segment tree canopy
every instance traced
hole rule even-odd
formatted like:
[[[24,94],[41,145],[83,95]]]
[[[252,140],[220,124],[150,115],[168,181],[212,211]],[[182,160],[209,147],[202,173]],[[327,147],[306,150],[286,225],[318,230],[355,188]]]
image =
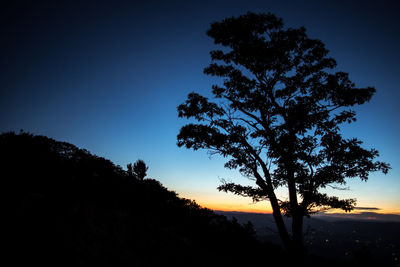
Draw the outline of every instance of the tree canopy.
[[[134,163],[133,168],[133,172],[136,177],[140,180],[142,180],[146,177],[148,168],[144,161],[142,160],[138,160]]]
[[[281,19],[272,14],[256,14],[250,12],[242,16],[228,18],[221,21],[212,23],[207,33],[221,49],[210,51],[212,63],[203,70],[205,74],[222,78],[223,82],[212,86],[213,100],[193,92],[189,94],[187,100],[178,107],[179,116],[196,121],[182,127],[177,137],[179,146],[196,150],[204,149],[227,158],[225,167],[238,170],[244,175],[255,181],[255,186],[241,185],[225,181],[218,189],[223,191],[251,197],[256,201],[268,199],[271,204],[274,216],[284,245],[289,248],[295,243],[300,247],[302,240],[302,218],[320,210],[336,207],[350,212],[356,203],[355,199],[342,199],[322,193],[321,189],[331,186],[344,186],[348,178],[359,178],[366,181],[370,172],[381,171],[386,174],[391,166],[375,159],[379,156],[377,149],[367,149],[362,147],[362,142],[356,138],[344,138],[341,133],[341,124],[356,122],[356,113],[354,107],[368,102],[376,91],[373,87],[359,88],[349,78],[347,73],[336,70],[336,61],[328,55],[328,51],[320,40],[309,38],[304,27],[298,28],[285,28]],[[282,213],[293,217],[292,235],[289,234],[282,221]],[[287,187],[288,199],[278,199],[274,190],[280,187]]]
[[[147,173],[148,167],[144,161],[140,159],[139,159],[132,165],[131,163],[127,164],[127,172],[130,177],[133,177],[139,180],[143,180],[146,177]]]

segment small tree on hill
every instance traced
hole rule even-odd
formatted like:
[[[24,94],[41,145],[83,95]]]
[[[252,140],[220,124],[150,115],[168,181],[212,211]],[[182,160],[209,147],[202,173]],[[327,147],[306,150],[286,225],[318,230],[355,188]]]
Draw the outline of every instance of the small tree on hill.
[[[132,175],[134,177],[139,180],[143,180],[146,177],[148,168],[144,161],[139,159],[134,164],[132,168],[132,164],[128,164],[128,174]]]
[[[275,221],[283,244],[288,251],[297,252],[302,250],[303,226],[303,217],[324,209],[335,208],[351,211],[355,204],[355,199],[342,199],[319,192],[328,186],[344,185],[347,178],[357,178],[366,181],[370,172],[381,171],[386,174],[390,168],[388,164],[373,160],[379,155],[376,149],[365,149],[361,147],[362,142],[355,138],[347,139],[340,134],[340,124],[354,122],[356,113],[351,107],[368,102],[376,90],[372,87],[358,88],[349,79],[347,73],[333,71],[336,65],[335,60],[327,56],[328,52],[321,41],[307,37],[305,29],[284,28],[282,20],[271,14],[260,14],[248,13],[244,16],[228,18],[220,22],[213,23],[207,33],[218,44],[224,46],[222,50],[211,51],[212,64],[203,70],[206,74],[223,78],[223,84],[211,87],[216,101],[211,101],[196,93],[189,93],[187,101],[178,107],[179,117],[192,118],[198,121],[182,127],[178,136],[178,146],[194,149],[205,149],[212,153],[220,154],[228,159],[225,166],[232,169],[238,169],[244,175],[255,181],[255,187],[225,182],[217,189],[239,195],[252,197],[254,201],[269,200],[271,204]],[[289,199],[278,199],[276,189],[280,187],[286,187]],[[291,234],[286,227],[282,218],[282,214],[292,217]]]
[[[134,177],[133,167],[132,163],[128,163],[130,164],[127,164],[127,173],[129,177]]]

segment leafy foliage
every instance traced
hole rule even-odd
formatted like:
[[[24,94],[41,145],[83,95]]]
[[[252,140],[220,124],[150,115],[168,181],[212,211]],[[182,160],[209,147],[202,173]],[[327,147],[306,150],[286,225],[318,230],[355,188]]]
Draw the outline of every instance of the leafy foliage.
[[[134,163],[133,167],[133,171],[134,175],[137,179],[142,180],[146,177],[148,168],[143,160],[138,160]]]
[[[138,160],[132,165],[131,163],[127,164],[127,172],[130,177],[134,177],[136,179],[142,180],[146,177],[147,173],[148,167],[143,160]]]
[[[346,179],[358,177],[367,181],[369,173],[376,171],[388,172],[390,166],[386,163],[374,160],[379,155],[377,150],[361,148],[362,142],[356,138],[346,139],[341,135],[340,126],[345,123],[353,123],[356,119],[356,113],[352,107],[368,102],[376,91],[373,87],[359,88],[349,79],[347,72],[333,72],[337,62],[328,56],[328,51],[320,40],[312,39],[307,36],[305,28],[284,28],[282,19],[270,14],[255,14],[250,12],[242,16],[229,18],[213,23],[207,33],[221,49],[210,52],[212,63],[203,70],[205,74],[222,78],[223,82],[212,87],[213,101],[196,93],[191,93],[183,104],[178,106],[179,117],[192,118],[198,122],[188,124],[182,127],[178,136],[178,146],[194,149],[204,149],[227,158],[226,168],[238,169],[242,174],[255,180],[257,187],[251,187],[225,183],[217,189],[251,197],[256,201],[268,198],[274,211],[275,219],[279,220],[281,211],[290,216],[295,215],[301,229],[301,217],[329,208],[339,208],[350,212],[356,203],[354,199],[340,199],[320,193],[320,189],[336,184],[345,185]],[[287,187],[289,200],[276,199],[275,189],[279,187]]]

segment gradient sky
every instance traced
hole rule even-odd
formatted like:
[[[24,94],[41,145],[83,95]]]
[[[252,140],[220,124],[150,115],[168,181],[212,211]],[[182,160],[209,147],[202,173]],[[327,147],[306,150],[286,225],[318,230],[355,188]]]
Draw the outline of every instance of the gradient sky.
[[[185,121],[178,118],[176,108],[192,90],[208,96],[214,79],[203,74],[202,69],[210,63],[209,51],[214,48],[212,41],[205,33],[211,22],[252,11],[257,12],[271,12],[283,18],[286,26],[294,27],[305,26],[310,37],[321,39],[338,63],[337,70],[348,72],[357,86],[373,86],[378,90],[371,102],[358,108],[358,122],[343,129],[344,135],[358,137],[365,142],[365,147],[376,147],[381,153],[380,160],[389,162],[393,169],[386,176],[380,173],[372,174],[367,184],[356,180],[349,182],[350,191],[329,192],[342,197],[357,197],[359,207],[378,208],[380,212],[400,213],[400,143],[399,139],[400,91],[400,6],[398,1],[379,1],[84,1],[67,1],[61,5],[42,3],[35,1],[12,1],[12,6],[1,6],[0,79],[0,132],[23,130],[72,143],[123,166],[140,158],[150,166],[148,176],[159,180],[167,187],[184,197],[195,199],[199,204],[215,209],[269,212],[267,203],[252,204],[250,200],[216,191],[222,177],[241,183],[250,183],[237,173],[223,168],[224,159],[215,156],[211,158],[205,151],[193,151],[176,147],[176,135]]]

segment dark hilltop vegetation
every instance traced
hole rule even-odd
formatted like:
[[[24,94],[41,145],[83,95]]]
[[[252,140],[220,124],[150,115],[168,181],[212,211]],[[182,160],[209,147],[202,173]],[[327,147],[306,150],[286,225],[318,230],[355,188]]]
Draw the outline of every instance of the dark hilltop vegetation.
[[[225,216],[201,207],[191,200],[180,198],[176,193],[165,188],[157,180],[151,179],[138,180],[133,177],[125,170],[106,159],[94,155],[69,143],[61,142],[45,137],[22,132],[18,134],[12,132],[0,134],[0,147],[2,178],[2,191],[5,198],[3,213],[3,239],[6,249],[2,251],[12,266],[32,265],[37,266],[218,266],[283,266],[291,264],[290,260],[278,245],[258,240],[250,223],[241,224],[235,219],[229,220]],[[346,263],[333,260],[327,260],[313,256],[307,259],[305,263],[312,265],[334,266]],[[362,263],[355,258],[350,265]]]
[[[17,134],[5,133],[0,136],[2,183],[3,194],[6,195],[5,227],[7,254],[14,265],[91,266],[174,266],[178,265],[193,266],[243,266],[257,260],[257,250],[267,251],[255,241],[251,226],[245,227],[198,205],[193,201],[178,197],[176,193],[167,189],[154,179],[145,179],[141,181],[132,177],[120,167],[105,159],[91,154],[87,151],[65,142],[59,142],[43,136],[36,136],[26,133]]]

